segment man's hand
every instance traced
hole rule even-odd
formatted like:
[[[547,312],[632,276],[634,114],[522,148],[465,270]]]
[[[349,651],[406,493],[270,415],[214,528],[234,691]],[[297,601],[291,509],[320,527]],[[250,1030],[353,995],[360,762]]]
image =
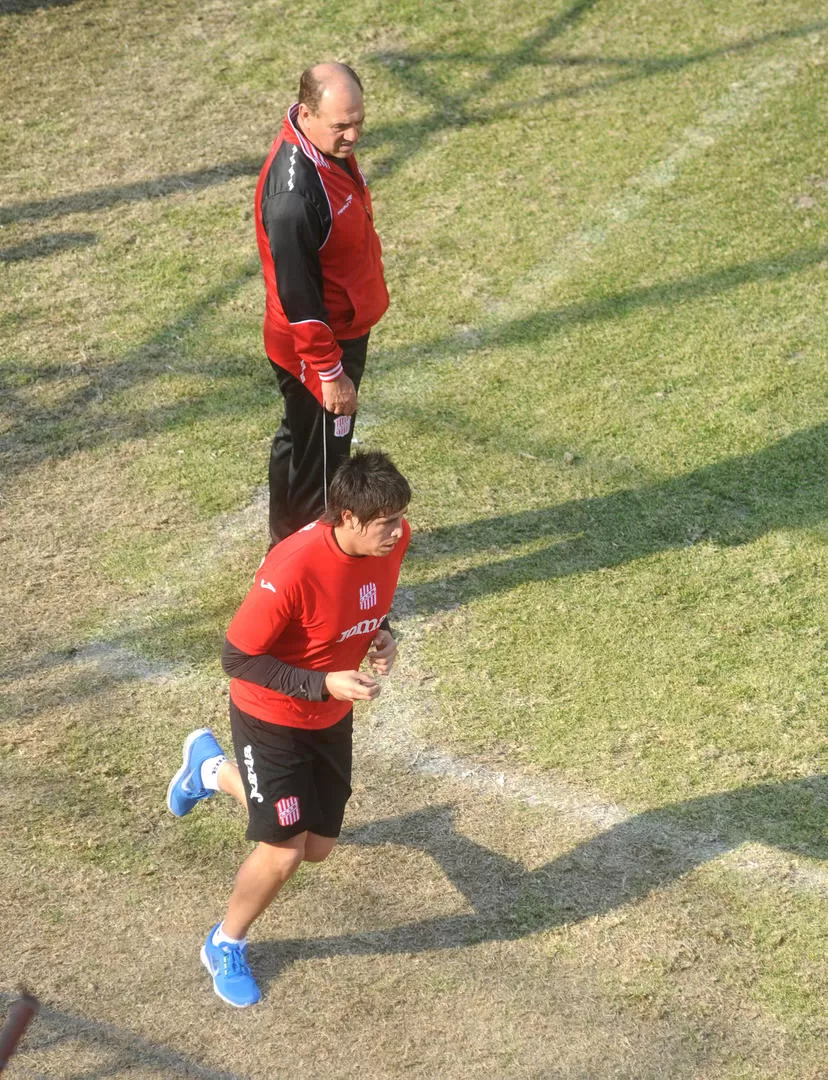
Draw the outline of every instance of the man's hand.
[[[327,411],[337,415],[353,415],[357,406],[357,394],[356,389],[351,379],[343,373],[340,377],[334,380],[321,382],[323,405]]]
[[[371,675],[358,671],[352,670],[327,673],[325,680],[325,688],[330,696],[338,700],[353,701],[374,699],[380,692],[380,686]]]
[[[372,642],[372,648],[367,654],[367,658],[371,666],[379,674],[388,675],[397,656],[397,643],[388,630],[379,629]]]

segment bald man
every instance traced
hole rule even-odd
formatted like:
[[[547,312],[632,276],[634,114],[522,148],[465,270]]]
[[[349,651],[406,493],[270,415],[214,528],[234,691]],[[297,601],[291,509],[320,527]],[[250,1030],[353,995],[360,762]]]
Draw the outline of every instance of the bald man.
[[[276,543],[321,515],[327,507],[327,488],[339,464],[350,454],[359,385],[365,365],[370,330],[387,310],[388,295],[384,279],[380,243],[374,227],[371,196],[353,153],[364,123],[363,87],[356,73],[345,64],[323,63],[308,69],[301,76],[298,102],[290,108],[261,172],[256,193],[256,230],[266,289],[264,332],[265,350],[275,371],[284,400],[284,416],[272,444],[269,468],[271,544]]]

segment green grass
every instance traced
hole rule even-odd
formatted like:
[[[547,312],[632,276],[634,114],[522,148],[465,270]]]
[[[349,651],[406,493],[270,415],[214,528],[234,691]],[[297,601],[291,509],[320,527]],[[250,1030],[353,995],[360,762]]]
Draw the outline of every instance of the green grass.
[[[207,847],[219,850],[225,870],[239,855],[237,821],[209,813],[175,840],[155,827],[121,851],[139,790],[120,787],[131,772],[146,780],[169,759],[190,719],[185,698],[154,691],[113,720],[84,676],[56,689],[47,678],[54,654],[99,639],[215,686],[221,637],[264,548],[264,527],[216,541],[266,483],[268,441],[280,418],[278,390],[261,348],[262,293],[251,212],[255,173],[296,87],[299,59],[337,54],[357,66],[367,86],[368,124],[360,160],[371,182],[393,305],[373,336],[357,431],[364,444],[389,450],[412,480],[414,541],[403,574],[407,602],[428,627],[407,655],[436,695],[424,738],[454,751],[501,755],[629,807],[785,850],[805,863],[825,856],[819,806],[796,785],[825,771],[826,310],[825,17],[812,0],[791,2],[503,4],[334,3],[321,15],[262,2],[208,6],[86,1],[0,15],[8,45],[0,142],[5,178],[0,240],[3,542],[9,577],[3,648],[29,666],[9,700],[22,705],[21,740],[42,706],[56,730],[61,759],[42,766],[66,813],[35,803],[32,842],[50,864],[144,870],[179,844],[191,869]],[[755,994],[789,1029],[815,1041],[820,919],[809,898],[785,899],[724,874],[720,886],[758,953]],[[513,914],[526,933],[547,924],[550,898],[529,888]],[[670,974],[656,964],[629,992],[643,999]],[[203,712],[221,725],[225,700],[211,695]],[[16,778],[26,784],[26,761],[12,756]],[[62,731],[61,693],[73,718]]]
[[[818,769],[819,618],[815,569],[824,551],[824,295],[824,181],[819,172],[821,33],[811,6],[735,5],[724,21],[714,8],[611,10],[583,3],[547,16],[486,5],[473,12],[397,7],[392,26],[375,14],[359,58],[373,96],[363,161],[372,174],[394,303],[378,331],[364,396],[365,438],[394,452],[415,483],[412,521],[420,530],[406,574],[422,611],[454,608],[445,630],[429,636],[422,662],[440,676],[441,729],[456,745],[516,744],[521,756],[595,784],[608,795],[642,804]],[[72,227],[95,229],[98,243],[5,268],[21,306],[5,315],[17,336],[7,360],[7,385],[17,404],[5,445],[13,463],[69,460],[79,448],[134,446],[121,479],[142,503],[167,496],[185,518],[201,519],[242,506],[261,482],[278,402],[258,341],[258,270],[251,258],[250,180],[74,214]],[[254,101],[283,71],[264,62],[277,13],[254,4],[220,47],[185,54],[130,29],[142,64],[183,63]],[[96,557],[111,580],[151,580],[154,555],[168,540],[97,523]],[[143,649],[153,655],[198,650],[197,634],[170,636],[161,617]],[[40,19],[61,74],[52,90],[71,82],[56,9]],[[215,592],[213,580],[199,586],[219,626],[233,608],[233,588]],[[60,120],[69,138],[90,121],[80,100]],[[96,95],[121,54],[90,60]],[[9,240],[37,234],[12,203]],[[24,49],[38,32],[20,16],[8,23]],[[54,134],[28,125],[34,161]],[[35,346],[57,314],[62,328],[45,351]],[[107,34],[109,5],[83,26]],[[346,27],[366,19],[345,6],[338,12]],[[671,179],[654,183],[659,161],[671,163]],[[151,154],[160,154],[159,131],[146,130]],[[14,152],[18,133],[7,123],[3,141]]]

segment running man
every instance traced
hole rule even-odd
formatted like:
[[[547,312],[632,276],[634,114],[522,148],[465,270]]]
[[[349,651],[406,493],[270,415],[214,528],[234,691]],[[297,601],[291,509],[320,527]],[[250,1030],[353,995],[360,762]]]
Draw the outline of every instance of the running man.
[[[237,1008],[255,1004],[262,996],[247,962],[246,935],[253,921],[264,912],[302,861],[322,862],[335,847],[350,793],[353,702],[376,698],[381,688],[374,675],[358,670],[366,657],[375,674],[388,675],[398,651],[387,620],[411,530],[404,516],[410,497],[410,485],[384,453],[373,451],[346,459],[333,478],[326,515],[272,548],[258,569],[252,588],[229,625],[222,657],[223,668],[230,676],[230,722],[237,765],[227,760],[209,728],[192,732],[185,741],[182,765],[169,784],[167,802],[172,813],[181,818],[217,790],[232,796],[248,811],[247,839],[257,844],[239,869],[224,919],[209,932],[200,957],[212,976],[216,994]]]

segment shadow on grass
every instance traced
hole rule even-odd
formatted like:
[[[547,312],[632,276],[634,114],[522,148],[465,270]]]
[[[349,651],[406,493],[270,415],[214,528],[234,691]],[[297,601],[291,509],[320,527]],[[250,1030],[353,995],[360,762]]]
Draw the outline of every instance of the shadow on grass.
[[[36,12],[40,9],[47,9],[51,7],[68,7],[74,5],[78,0],[0,0],[0,16],[10,14],[31,14]]]
[[[815,527],[828,520],[828,426],[828,422],[795,433],[754,454],[730,458],[660,483],[621,491],[604,497],[576,500],[546,509],[525,511],[438,529],[415,538],[414,551],[429,557],[490,551],[492,562],[453,574],[437,574],[434,581],[407,589],[418,613],[436,612],[533,581],[541,581],[613,567],[656,553],[684,548],[706,541],[723,547],[748,543],[774,529]],[[508,549],[540,540],[549,541],[542,549],[508,557]]]
[[[78,213],[89,213],[121,204],[139,202],[184,192],[190,192],[225,183],[237,177],[258,175],[264,159],[264,153],[261,158],[243,158],[200,169],[163,176],[150,180],[96,188],[74,194],[40,200],[0,206],[0,226],[16,222],[29,222]]]
[[[36,238],[22,244],[0,249],[0,262],[9,262],[26,261],[50,256],[63,251],[95,244],[98,239],[97,233],[83,232],[76,233],[66,232],[47,234]]]
[[[454,360],[483,348],[535,345],[546,341],[556,333],[578,325],[586,325],[621,318],[640,309],[676,307],[684,303],[714,297],[741,286],[782,279],[820,265],[828,259],[828,246],[799,249],[744,263],[737,263],[704,273],[580,301],[545,311],[538,311],[488,327],[465,328],[462,332],[409,346],[376,351],[376,369],[381,372],[413,359]]]
[[[577,923],[636,902],[717,857],[747,842],[765,844],[814,859],[828,859],[828,840],[824,831],[828,816],[828,777],[823,775],[776,784],[766,784],[694,799],[635,815],[532,872],[457,832],[451,806],[436,806],[345,832],[342,843],[369,846],[395,844],[428,853],[474,910],[472,914],[427,918],[403,925],[314,940],[281,940],[259,945],[256,969],[267,979],[275,978],[286,966],[300,960],[333,956],[411,953],[520,938],[531,933]]]
[[[559,15],[553,16],[522,40],[514,49],[492,54],[461,50],[450,52],[383,51],[372,58],[389,68],[409,95],[429,103],[432,111],[423,118],[382,124],[366,132],[364,143],[368,147],[391,143],[391,152],[374,167],[379,174],[393,174],[408,160],[421,153],[424,141],[447,130],[484,125],[521,114],[532,108],[608,90],[641,79],[680,72],[693,66],[821,32],[828,24],[822,20],[783,29],[686,54],[669,54],[662,56],[603,56],[551,54],[547,46],[583,19],[597,4],[597,0],[579,0]],[[484,105],[489,94],[521,68],[557,68],[618,68],[618,72],[583,84],[493,106]],[[461,92],[452,92],[453,65],[476,65],[484,69],[479,79]],[[446,77],[433,78],[426,69],[437,64],[446,66]]]
[[[41,1003],[39,1011],[25,1035],[11,1064],[12,1070],[18,1061],[28,1076],[46,1077],[37,1070],[37,1055],[57,1050],[66,1056],[73,1055],[82,1060],[83,1080],[102,1080],[123,1075],[131,1077],[142,1075],[144,1070],[152,1070],[153,1074],[171,1078],[188,1077],[197,1080],[246,1080],[239,1074],[212,1069],[126,1029],[75,1015]],[[0,1008],[6,1011],[18,996],[0,991]],[[100,1064],[90,1066],[89,1059],[94,1056],[99,1056]]]
[[[113,362],[91,358],[82,364],[50,360],[33,369],[7,364],[4,373],[0,372],[0,390],[11,419],[0,439],[0,453],[7,456],[2,473],[5,480],[43,462],[68,458],[77,452],[126,442],[192,423],[199,417],[210,413],[241,414],[247,411],[247,397],[239,399],[229,392],[227,380],[238,373],[238,358],[223,357],[221,370],[217,373],[214,363],[200,362],[205,392],[165,406],[150,405],[120,412],[108,405],[110,397],[167,375],[170,369],[162,359],[179,349],[178,341],[220,306],[226,303],[260,273],[259,263],[248,259],[233,278],[204,293],[198,300],[161,330]],[[78,389],[69,389],[51,409],[32,403],[24,390],[28,382],[67,379],[70,375],[78,377]],[[14,384],[17,379],[23,379],[23,392]],[[274,428],[278,419],[274,411]]]
[[[159,359],[208,314],[229,300],[260,272],[258,261],[248,260],[233,279],[209,291],[162,330],[115,362],[93,361],[76,371],[82,378],[80,388],[69,391],[50,409],[30,402],[26,394],[13,386],[15,374],[10,365],[4,378],[0,372],[0,390],[7,399],[11,421],[0,439],[0,452],[8,456],[3,472],[6,479],[42,461],[66,458],[78,451],[128,441],[192,423],[195,417],[218,411],[231,416],[246,409],[204,365],[205,394],[192,395],[176,404],[119,414],[105,405],[111,396],[167,373]],[[377,352],[371,359],[372,369],[379,374],[410,358],[451,358],[484,347],[507,347],[540,343],[568,327],[623,317],[626,313],[645,307],[661,308],[716,295],[748,283],[780,279],[806,270],[828,258],[828,247],[795,251],[690,277],[539,312],[472,333],[440,339],[418,346]],[[67,365],[50,361],[31,372],[40,382],[67,378]],[[404,416],[409,419],[418,415],[417,406],[405,404]],[[435,418],[427,408],[418,409],[424,421],[433,425]],[[457,424],[468,426],[462,417]]]
[[[396,606],[425,614],[442,611],[533,581],[542,581],[614,567],[652,554],[685,548],[706,541],[723,547],[748,543],[774,529],[820,527],[828,516],[828,423],[797,432],[754,454],[730,458],[660,483],[626,490],[599,498],[576,500],[546,509],[525,511],[415,534],[410,558],[421,556],[438,560],[433,581],[401,589]],[[194,604],[165,608],[133,621],[125,611],[127,630],[108,632],[94,647],[112,652],[114,660],[101,674],[102,683],[162,678],[168,664],[202,665],[217,659],[223,632],[233,613],[232,603],[225,611],[210,589]],[[63,666],[73,658],[73,651],[35,654],[6,667],[10,678]],[[53,693],[76,704],[102,690],[83,669],[72,683],[63,676]],[[439,559],[488,551],[492,559],[484,565],[454,573],[439,572]],[[547,541],[542,549],[509,556],[509,549],[542,540]],[[239,567],[239,603],[253,567]],[[9,715],[15,711],[16,696],[9,692]],[[80,657],[94,660],[94,652],[84,646]],[[145,664],[140,657],[158,658]]]
[[[373,59],[389,68],[407,91],[430,103],[432,112],[424,118],[381,124],[365,134],[365,148],[390,143],[393,151],[374,167],[378,174],[391,174],[407,161],[422,152],[424,140],[448,129],[488,124],[538,106],[607,90],[629,81],[678,72],[691,66],[820,32],[828,25],[826,20],[791,27],[688,54],[673,54],[657,57],[550,55],[547,46],[583,19],[600,0],[578,0],[525,37],[514,49],[492,54],[480,54],[468,51],[438,52],[391,51],[375,54]],[[257,176],[265,156],[264,149],[261,157],[236,159],[209,167],[159,177],[145,181],[100,187],[64,196],[0,206],[0,225],[99,210],[117,205],[143,201],[220,184],[240,176]],[[480,106],[489,92],[521,67],[618,68],[620,73],[580,85],[492,107]],[[434,64],[478,64],[486,70],[472,86],[453,94],[443,79],[428,78],[422,67]],[[67,6],[75,0],[0,0],[0,13],[32,11],[49,5]]]

